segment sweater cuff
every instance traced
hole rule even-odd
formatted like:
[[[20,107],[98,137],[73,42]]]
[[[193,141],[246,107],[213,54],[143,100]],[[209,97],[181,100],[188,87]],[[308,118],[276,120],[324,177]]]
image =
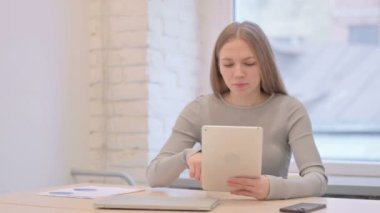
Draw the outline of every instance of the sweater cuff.
[[[273,200],[286,199],[287,190],[286,187],[285,180],[281,177],[279,177],[267,175],[267,176],[269,179],[270,186],[269,193],[267,199],[268,200]]]

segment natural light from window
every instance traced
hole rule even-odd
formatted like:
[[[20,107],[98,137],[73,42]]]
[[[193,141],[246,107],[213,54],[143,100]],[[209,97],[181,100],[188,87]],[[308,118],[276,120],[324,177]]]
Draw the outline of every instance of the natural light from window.
[[[380,96],[378,92],[380,88],[380,0],[310,0],[306,1],[290,0],[285,2],[276,0],[235,0],[235,20],[239,21],[250,20],[260,25],[270,39],[282,75],[289,93],[302,101],[305,105],[310,115],[315,133],[315,139],[323,160],[334,161],[351,161],[380,163]]]

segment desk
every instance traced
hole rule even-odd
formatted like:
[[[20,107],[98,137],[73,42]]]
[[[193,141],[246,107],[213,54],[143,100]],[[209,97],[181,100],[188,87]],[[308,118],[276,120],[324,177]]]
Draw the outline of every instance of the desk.
[[[90,211],[79,210],[67,209],[51,208],[35,206],[11,205],[13,204],[0,204],[0,212],[5,213],[87,213]]]
[[[211,213],[246,213],[263,212],[267,213],[274,212],[279,212],[279,208],[285,206],[295,204],[301,202],[315,202],[327,204],[327,209],[320,210],[315,213],[321,213],[332,212],[336,213],[355,212],[380,212],[380,201],[374,200],[343,199],[337,198],[321,198],[315,197],[295,199],[271,201],[258,201],[242,197],[234,196],[224,193],[208,193],[209,195],[224,198],[222,204],[215,208]],[[60,188],[73,187],[72,186],[65,186],[26,192],[8,194],[0,196],[0,212],[15,213],[27,212],[30,213],[43,213],[47,212],[68,213],[86,213],[90,212],[105,213],[133,212],[138,213],[148,212],[151,213],[155,211],[138,211],[116,210],[110,210],[94,209],[93,204],[93,200],[87,199],[65,198],[35,195],[35,193]],[[181,196],[186,197],[199,196],[203,196],[208,192],[197,190],[176,189],[164,188],[159,188],[137,193],[143,196],[148,193],[158,196]],[[86,186],[84,183],[78,186]],[[165,213],[166,211],[158,211],[161,213]],[[175,211],[168,211],[170,213],[175,213]]]

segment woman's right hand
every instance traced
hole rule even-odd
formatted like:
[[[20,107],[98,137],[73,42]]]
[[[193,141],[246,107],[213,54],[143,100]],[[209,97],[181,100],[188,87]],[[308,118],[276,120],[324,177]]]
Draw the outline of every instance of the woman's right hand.
[[[196,153],[192,155],[187,159],[187,163],[189,168],[189,174],[191,178],[200,181],[201,179],[201,168],[202,154],[199,152]]]

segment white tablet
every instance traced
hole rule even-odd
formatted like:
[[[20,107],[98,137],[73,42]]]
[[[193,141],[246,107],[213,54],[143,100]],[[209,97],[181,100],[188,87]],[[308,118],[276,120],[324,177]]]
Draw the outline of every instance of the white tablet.
[[[263,128],[259,127],[235,126],[218,126],[206,125],[202,127],[202,159],[201,172],[202,170],[201,180],[203,189],[209,191],[230,191],[226,181],[230,178],[238,176],[243,177],[257,177],[261,176],[262,158]]]

